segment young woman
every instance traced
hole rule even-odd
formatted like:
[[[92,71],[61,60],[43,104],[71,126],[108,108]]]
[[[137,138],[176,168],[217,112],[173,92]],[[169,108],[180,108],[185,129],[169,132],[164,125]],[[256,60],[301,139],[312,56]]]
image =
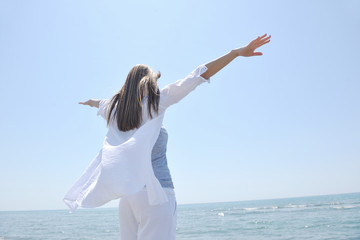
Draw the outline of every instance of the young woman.
[[[168,168],[166,155],[167,135],[165,128],[161,127],[155,133],[156,137],[151,144],[150,140],[142,141],[152,134],[148,134],[155,126],[148,123],[162,115],[169,106],[179,101],[200,84],[206,81],[238,56],[248,57],[262,55],[262,52],[254,52],[257,48],[269,42],[271,37],[265,34],[251,41],[247,46],[235,49],[215,60],[197,68],[185,78],[168,85],[160,91],[156,82],[161,73],[156,73],[146,65],[137,65],[131,69],[121,90],[108,100],[101,100],[91,99],[81,104],[99,108],[98,114],[106,119],[109,129],[105,142],[109,147],[99,153],[102,159],[98,158],[97,168],[101,166],[100,162],[116,158],[121,155],[121,158],[130,158],[129,165],[134,163],[135,168],[141,169],[139,176],[125,176],[121,182],[105,173],[106,169],[101,168],[98,173],[87,176],[86,181],[80,179],[79,183],[70,192],[75,193],[80,186],[98,185],[103,190],[109,185],[100,184],[98,180],[88,181],[88,179],[93,179],[102,174],[107,180],[122,184],[128,189],[134,184],[130,179],[140,179],[142,175],[150,176],[146,167],[146,162],[135,163],[137,154],[142,151],[140,148],[147,145],[151,146],[151,170],[168,198],[160,202],[161,197],[157,198],[156,185],[152,185],[150,180],[139,181],[140,185],[132,187],[135,189],[139,186],[144,186],[139,191],[124,190],[131,194],[123,194],[119,206],[119,215],[122,240],[168,240],[175,239],[177,210],[173,182]],[[77,201],[76,206],[98,206],[95,204],[85,203],[84,197],[79,202],[79,196],[85,193],[78,190],[75,197],[68,193],[67,203]],[[114,175],[136,175],[135,170],[123,164],[120,168],[121,173],[115,171]],[[109,192],[97,193],[92,189],[88,195],[105,195]],[[117,167],[113,160],[108,166],[113,170]],[[124,151],[131,148],[135,150],[129,154]],[[123,146],[117,150],[113,151],[117,146]],[[162,123],[162,118],[157,122]],[[129,174],[132,170],[134,174]]]

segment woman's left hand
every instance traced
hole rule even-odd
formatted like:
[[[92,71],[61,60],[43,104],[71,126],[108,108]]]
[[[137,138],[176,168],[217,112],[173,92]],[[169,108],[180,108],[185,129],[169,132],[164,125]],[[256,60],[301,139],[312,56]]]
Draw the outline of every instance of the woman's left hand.
[[[243,47],[233,50],[237,55],[238,56],[248,57],[255,56],[259,56],[263,55],[262,52],[255,52],[255,50],[265,44],[269,43],[270,41],[271,35],[267,36],[267,34],[262,35],[264,36],[259,36],[259,37],[251,41],[247,46]]]

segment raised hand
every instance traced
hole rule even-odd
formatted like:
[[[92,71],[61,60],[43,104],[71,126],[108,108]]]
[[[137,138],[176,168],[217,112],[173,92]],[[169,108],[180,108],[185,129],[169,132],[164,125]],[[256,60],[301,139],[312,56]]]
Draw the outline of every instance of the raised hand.
[[[270,41],[271,35],[267,36],[267,34],[265,34],[263,35],[258,37],[250,42],[247,46],[239,48],[234,50],[237,55],[240,56],[248,57],[253,56],[259,56],[263,55],[262,52],[255,52],[255,50],[265,44],[269,43]]]
[[[91,106],[92,108],[91,101],[92,100],[90,100],[83,102],[79,102],[79,104]]]
[[[99,101],[101,100],[93,99],[89,99],[88,101],[84,102],[79,102],[79,104],[91,106],[89,107],[97,107],[98,109],[99,105]]]

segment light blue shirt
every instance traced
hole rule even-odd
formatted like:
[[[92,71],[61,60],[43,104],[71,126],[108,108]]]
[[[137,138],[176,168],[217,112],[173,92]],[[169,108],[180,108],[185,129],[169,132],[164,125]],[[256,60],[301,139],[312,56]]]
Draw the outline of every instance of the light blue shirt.
[[[160,133],[158,138],[152,150],[151,158],[153,170],[156,177],[159,181],[162,187],[173,188],[174,188],[169,168],[168,167],[166,153],[167,148],[168,134],[165,128],[163,126],[160,130]]]

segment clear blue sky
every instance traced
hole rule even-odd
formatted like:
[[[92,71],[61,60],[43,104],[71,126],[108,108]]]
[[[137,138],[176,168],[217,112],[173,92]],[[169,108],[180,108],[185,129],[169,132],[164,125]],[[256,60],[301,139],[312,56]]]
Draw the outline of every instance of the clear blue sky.
[[[107,131],[105,121],[96,115],[96,109],[76,104],[89,98],[109,98],[121,87],[128,72],[134,64],[144,63],[161,72],[160,87],[183,77],[199,65],[214,59],[264,33],[272,34],[272,42],[261,48],[264,56],[237,59],[211,79],[211,84],[203,84],[184,100],[167,111],[164,124],[169,133],[168,159],[176,189],[178,203],[188,203],[244,200],[355,192],[360,192],[360,60],[360,1],[204,1],[114,1],[73,0],[55,1],[42,0],[32,1],[22,0],[4,1],[0,2],[0,99],[2,103],[0,131],[1,150],[0,185],[0,210],[66,209],[61,199],[97,153]]]

